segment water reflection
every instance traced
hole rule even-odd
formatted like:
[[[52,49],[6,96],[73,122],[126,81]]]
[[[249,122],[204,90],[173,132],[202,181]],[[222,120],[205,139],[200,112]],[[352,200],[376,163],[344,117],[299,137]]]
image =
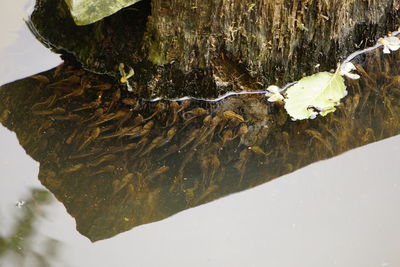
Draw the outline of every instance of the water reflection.
[[[39,180],[66,206],[68,211],[76,220],[78,230],[93,241],[107,238],[138,225],[159,220],[185,209],[199,205],[228,194],[250,188],[316,161],[331,157],[355,147],[398,134],[400,130],[399,109],[399,70],[397,64],[400,54],[380,55],[382,51],[378,50],[355,60],[361,80],[347,80],[349,94],[335,113],[310,121],[291,121],[281,105],[268,103],[262,95],[231,96],[217,103],[198,101],[161,101],[154,103],[141,100],[108,78],[90,73],[71,63],[66,63],[54,69],[1,87],[0,122],[17,134],[20,143],[31,157],[40,162]]]
[[[38,240],[42,237],[37,236],[35,223],[39,216],[44,216],[45,214],[43,207],[51,202],[50,194],[47,190],[32,189],[28,201],[20,201],[16,203],[16,207],[21,209],[22,214],[15,223],[11,234],[7,236],[0,236],[0,258],[6,262],[15,266],[37,266],[44,267],[51,266],[51,262],[57,258],[58,254],[59,243],[57,240],[50,238],[41,238],[44,240]]]

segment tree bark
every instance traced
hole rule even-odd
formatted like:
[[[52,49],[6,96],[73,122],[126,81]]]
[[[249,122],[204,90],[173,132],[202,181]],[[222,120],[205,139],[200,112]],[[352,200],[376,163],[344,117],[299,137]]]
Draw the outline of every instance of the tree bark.
[[[131,8],[127,8],[104,20],[84,27],[75,26],[67,10],[63,0],[39,0],[32,19],[40,35],[53,46],[72,53],[89,70],[119,76],[118,66],[121,62],[134,68],[136,74],[132,79],[135,93],[142,97],[175,97],[188,95],[202,97],[214,97],[228,91],[259,90],[271,84],[281,85],[317,71],[317,63],[321,70],[336,69],[336,63],[352,51],[374,44],[378,38],[397,28],[400,24],[400,0],[383,0],[379,1],[367,0],[262,0],[258,1],[242,0],[238,1],[224,0],[193,1],[171,0],[144,0]]]
[[[210,0],[206,1],[152,0],[152,14],[149,18],[147,28],[153,42],[148,41],[145,45],[149,48],[149,57],[153,63],[165,64],[177,60],[181,68],[188,71],[195,67],[206,68],[213,68],[214,72],[219,72],[218,63],[214,63],[217,58],[243,66],[242,71],[250,76],[269,83],[282,82],[297,79],[305,73],[315,72],[314,66],[319,63],[325,69],[335,68],[336,62],[342,57],[363,46],[373,45],[377,38],[398,27],[399,1],[331,0],[262,0],[258,1],[242,0]],[[229,77],[229,72],[223,74]]]

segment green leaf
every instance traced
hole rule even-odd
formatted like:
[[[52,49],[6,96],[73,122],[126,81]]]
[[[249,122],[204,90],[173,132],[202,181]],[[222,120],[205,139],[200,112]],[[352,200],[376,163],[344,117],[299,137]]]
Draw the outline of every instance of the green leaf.
[[[340,100],[347,95],[346,87],[343,79],[341,75],[336,73],[321,72],[319,73],[305,77],[300,80],[294,85],[287,89],[285,101],[285,109],[292,118],[293,120],[314,119],[319,113],[322,117],[335,110],[335,106],[338,106]]]
[[[85,25],[93,23],[103,18],[111,15],[123,8],[131,5],[141,0],[65,0],[70,10],[72,16],[74,20],[77,25]]]

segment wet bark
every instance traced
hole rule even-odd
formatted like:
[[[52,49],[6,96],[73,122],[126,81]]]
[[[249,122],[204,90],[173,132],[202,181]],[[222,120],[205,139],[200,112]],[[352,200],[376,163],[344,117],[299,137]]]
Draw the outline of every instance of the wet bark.
[[[370,45],[380,36],[395,28],[398,24],[398,11],[399,1],[331,0],[305,0],[301,1],[283,0],[240,1],[224,0],[192,1],[170,0],[152,0],[152,14],[149,18],[147,29],[155,41],[149,45],[151,61],[164,64],[176,59],[184,70],[189,70],[195,67],[213,67],[214,72],[218,74],[219,65],[229,62],[243,66],[242,72],[261,81],[280,82],[299,78],[305,72],[314,72],[313,66],[320,63],[324,69],[334,68],[338,59],[362,46]],[[222,72],[220,75],[229,77],[229,73]],[[218,58],[221,62],[215,62]]]
[[[317,64],[321,70],[334,69],[338,61],[353,51],[374,44],[378,38],[396,29],[400,24],[400,0],[305,0],[301,1],[283,0],[238,1],[224,0],[191,1],[173,0],[145,0],[102,21],[83,27],[75,26],[67,11],[63,0],[50,1],[40,0],[32,17],[35,27],[48,44],[73,54],[88,69],[102,73],[109,73],[118,78],[118,65],[122,62],[134,69],[136,74],[132,79],[135,93],[143,97],[174,97],[187,95],[203,97],[214,97],[226,91],[259,90],[271,84],[283,85],[288,82],[298,79],[305,74],[315,73]]]

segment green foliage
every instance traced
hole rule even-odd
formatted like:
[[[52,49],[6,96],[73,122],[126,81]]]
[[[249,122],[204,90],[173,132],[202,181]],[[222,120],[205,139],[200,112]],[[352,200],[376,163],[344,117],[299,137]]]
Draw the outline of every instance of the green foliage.
[[[344,83],[344,80],[341,75],[336,73],[321,72],[319,73],[305,77],[300,80],[294,85],[288,88],[285,99],[285,109],[292,118],[293,120],[314,119],[318,114],[324,116],[331,112],[336,111],[335,106],[338,106],[340,100],[347,95],[346,87]]]
[[[74,20],[77,25],[85,25],[93,23],[103,18],[111,15],[123,8],[131,5],[141,0],[65,0],[70,10],[72,16]]]

